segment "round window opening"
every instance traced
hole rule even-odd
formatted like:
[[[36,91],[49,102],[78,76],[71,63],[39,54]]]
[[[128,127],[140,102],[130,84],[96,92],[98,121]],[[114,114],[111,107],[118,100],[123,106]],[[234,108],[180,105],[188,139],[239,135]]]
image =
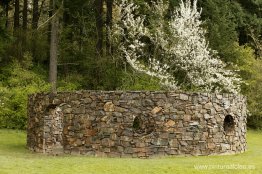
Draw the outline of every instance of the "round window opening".
[[[235,125],[233,117],[231,115],[227,115],[224,120],[224,125],[223,125],[225,133],[231,133],[234,129],[234,123]]]
[[[149,120],[151,119],[146,119],[143,117],[138,116],[136,117],[135,118],[133,122],[133,129],[135,133],[142,134],[149,134],[153,132],[155,128],[154,125],[154,123]]]

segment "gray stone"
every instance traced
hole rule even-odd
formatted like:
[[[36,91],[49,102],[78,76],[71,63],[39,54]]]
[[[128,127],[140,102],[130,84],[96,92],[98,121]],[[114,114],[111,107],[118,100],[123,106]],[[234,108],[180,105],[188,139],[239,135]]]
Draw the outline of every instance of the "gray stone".
[[[105,116],[101,118],[101,121],[105,122],[110,118],[107,116]]]
[[[85,104],[89,104],[92,103],[92,99],[90,98],[85,98],[84,101]]]
[[[213,104],[210,102],[204,105],[205,110],[206,109],[210,109],[213,108]]]
[[[160,146],[167,146],[169,142],[168,143],[168,139],[161,139],[159,138],[155,140],[154,143],[155,145]]]
[[[228,100],[222,100],[223,102],[223,107],[226,109],[230,108],[230,101]]]
[[[135,108],[131,108],[130,111],[135,114],[141,114],[142,113],[140,109]]]
[[[75,113],[78,114],[84,114],[85,112],[85,107],[84,106],[80,106],[80,107],[75,109]]]
[[[113,112],[113,115],[117,117],[122,117],[122,113],[118,112]]]
[[[121,113],[129,111],[125,108],[119,107],[115,107],[115,111]]]
[[[168,140],[170,141],[168,142],[171,148],[172,147],[178,147],[178,141],[175,139],[170,139],[172,140]]]
[[[76,143],[75,141],[76,146],[78,146],[82,145],[82,141],[79,139],[77,139]]]
[[[78,106],[82,103],[80,101],[76,100],[77,101],[72,101],[72,104],[76,106]]]
[[[66,108],[63,112],[66,114],[68,114],[72,113],[72,108]]]
[[[121,146],[117,146],[118,153],[119,152],[123,152],[124,150],[125,149]]]
[[[154,102],[153,101],[149,99],[145,99],[143,103],[143,106],[154,106]]]
[[[183,146],[187,146],[188,144],[187,145],[186,141],[180,141],[180,145]]]
[[[182,128],[183,126],[183,122],[180,120],[178,123],[178,128]]]
[[[121,140],[124,141],[128,141],[126,142],[130,141],[130,138],[127,136],[121,136]]]
[[[128,147],[124,149],[124,152],[128,154],[132,154],[133,153],[133,149],[134,148]]]
[[[183,100],[188,100],[188,98],[189,100],[188,95],[184,94],[180,94],[180,99]]]
[[[217,94],[216,95],[217,99],[221,100],[223,97],[223,95]]]
[[[210,119],[212,117],[208,114],[204,114],[204,118],[206,119]]]
[[[197,121],[193,121],[188,124],[191,126],[198,126],[199,124],[199,122]]]

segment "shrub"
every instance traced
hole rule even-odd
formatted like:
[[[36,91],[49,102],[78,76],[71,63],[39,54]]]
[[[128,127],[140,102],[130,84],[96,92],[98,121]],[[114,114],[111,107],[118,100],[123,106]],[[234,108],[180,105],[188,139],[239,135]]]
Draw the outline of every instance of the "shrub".
[[[26,129],[27,113],[27,99],[28,95],[34,93],[42,91],[48,91],[49,87],[48,83],[44,80],[44,76],[39,74],[40,70],[36,71],[37,70],[32,69],[31,57],[29,54],[25,54],[24,61],[19,63],[15,61],[5,67],[0,69],[1,73],[0,80],[1,80],[0,87],[0,128]]]
[[[245,46],[238,46],[236,43],[233,50],[232,51],[238,57],[237,62],[239,66],[241,78],[242,77],[246,83],[242,85],[242,92],[247,98],[249,114],[248,117],[248,125],[249,127],[262,129],[262,99],[261,101],[262,95],[262,61],[258,59],[255,59],[254,51],[251,47]]]
[[[159,84],[159,80],[148,75],[141,73],[125,72],[124,74],[123,72],[122,82],[122,86],[118,89],[123,90],[160,90],[164,88]]]

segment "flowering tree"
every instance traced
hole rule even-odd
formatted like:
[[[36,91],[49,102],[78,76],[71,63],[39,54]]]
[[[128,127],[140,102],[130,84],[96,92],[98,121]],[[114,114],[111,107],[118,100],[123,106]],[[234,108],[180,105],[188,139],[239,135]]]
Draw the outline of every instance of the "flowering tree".
[[[125,57],[126,61],[131,65],[131,67],[138,71],[159,79],[162,85],[171,89],[177,89],[176,82],[173,76],[168,72],[169,66],[166,64],[161,64],[156,58],[152,58],[150,54],[145,54],[144,51],[145,43],[143,43],[142,38],[150,35],[148,28],[144,26],[145,17],[141,15],[142,16],[135,17],[134,12],[139,8],[132,1],[131,3],[126,0],[122,0],[120,4],[117,4],[120,13],[119,15],[119,22],[113,26],[112,37],[112,42],[116,44],[118,49],[119,55]],[[148,61],[148,66],[144,65],[146,64],[141,62],[138,60],[146,57]]]
[[[174,90],[184,86],[192,86],[195,88],[207,91],[224,91],[236,93],[240,91],[241,79],[231,70],[226,69],[226,64],[220,60],[216,52],[208,48],[208,44],[205,38],[206,31],[201,27],[202,23],[200,19],[201,11],[197,11],[197,0],[194,1],[192,6],[190,0],[181,1],[180,6],[174,11],[170,21],[166,24],[164,17],[168,6],[159,0],[151,6],[148,5],[152,12],[157,18],[152,20],[148,19],[151,26],[144,26],[145,16],[141,15],[136,15],[138,7],[132,1],[122,0],[118,6],[120,20],[114,26],[112,31],[114,42],[118,44],[118,50],[121,56],[125,57],[127,62],[136,70],[158,78],[161,84]],[[183,75],[184,83],[179,83],[176,77],[178,74]],[[145,51],[149,43],[153,49],[149,51]],[[145,43],[145,38],[150,39]]]

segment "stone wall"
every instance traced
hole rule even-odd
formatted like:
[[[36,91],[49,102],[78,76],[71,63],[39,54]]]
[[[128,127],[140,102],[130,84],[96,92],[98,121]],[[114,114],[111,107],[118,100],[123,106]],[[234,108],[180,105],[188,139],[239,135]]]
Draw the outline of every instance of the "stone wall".
[[[27,147],[33,151],[51,154],[77,154],[116,157],[138,157],[145,158],[158,155],[162,156],[167,155],[203,155],[236,153],[240,153],[246,151],[246,98],[240,95],[228,94],[184,93],[167,92],[133,91],[126,92],[122,91],[80,91],[68,93],[69,92],[59,93],[55,96],[43,93],[30,95],[28,105],[28,128]]]

